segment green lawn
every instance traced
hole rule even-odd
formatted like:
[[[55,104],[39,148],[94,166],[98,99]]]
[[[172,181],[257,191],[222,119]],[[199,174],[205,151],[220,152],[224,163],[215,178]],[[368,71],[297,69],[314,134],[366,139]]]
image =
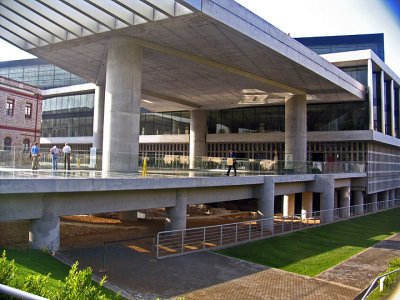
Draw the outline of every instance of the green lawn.
[[[22,281],[28,274],[39,274],[46,275],[51,272],[48,288],[54,291],[58,289],[61,285],[61,282],[67,277],[70,267],[53,258],[50,254],[45,253],[41,251],[29,250],[0,249],[0,256],[4,250],[6,250],[6,255],[8,260],[15,260],[16,272],[15,279]],[[112,299],[115,294],[107,289],[103,288],[102,289],[109,299]]]
[[[400,208],[381,212],[350,220],[327,225],[272,238],[267,239],[236,247],[222,250],[217,252],[230,256],[300,274],[311,276],[315,276],[324,271],[346,260],[352,256],[400,231]]]

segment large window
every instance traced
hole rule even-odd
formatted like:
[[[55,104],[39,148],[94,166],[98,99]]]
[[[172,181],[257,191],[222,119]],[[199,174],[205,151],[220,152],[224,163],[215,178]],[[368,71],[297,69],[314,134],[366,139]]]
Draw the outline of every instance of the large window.
[[[154,113],[141,113],[140,122],[140,135],[152,135],[175,134],[189,134],[190,126],[190,113],[186,111],[181,112]]]
[[[264,106],[262,107],[252,107],[240,108],[217,111],[210,112],[208,116],[208,133],[214,134],[223,133],[246,133],[269,132],[284,131],[284,106]]]
[[[30,143],[29,139],[24,139],[23,142],[23,151],[25,152],[29,152],[30,150]]]
[[[46,63],[38,59],[34,59],[32,60],[25,60],[9,65],[0,68],[0,76],[8,78],[35,86],[37,86],[42,89],[45,89],[87,83],[83,79],[55,66]]]
[[[328,104],[311,104],[307,106],[307,127],[308,131],[315,131],[360,130],[368,130],[368,101],[363,101],[361,102],[334,103]]]
[[[10,137],[6,137],[4,140],[4,150],[11,150],[12,143],[12,139]]]
[[[69,136],[73,137],[82,136],[93,136],[94,94],[82,94],[80,95],[76,95],[51,98],[43,101],[42,126],[42,137],[62,137]]]
[[[6,115],[11,116],[15,115],[14,114],[14,112],[15,100],[11,99],[7,99],[6,106]]]
[[[26,103],[25,108],[25,119],[31,119],[32,117],[32,104],[30,103]]]

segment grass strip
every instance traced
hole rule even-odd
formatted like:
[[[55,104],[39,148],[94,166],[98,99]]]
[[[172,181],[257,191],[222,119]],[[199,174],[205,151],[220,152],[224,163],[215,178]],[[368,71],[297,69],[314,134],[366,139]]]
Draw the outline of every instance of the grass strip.
[[[308,276],[315,276],[328,269],[344,261],[367,248],[372,246],[396,233],[400,232],[400,208],[393,209],[365,216],[309,229],[254,242],[236,247],[218,251],[219,253],[256,263]]]
[[[23,282],[26,277],[31,274],[33,275],[40,274],[45,276],[50,273],[48,289],[55,291],[61,287],[62,282],[68,275],[68,273],[71,268],[52,257],[50,254],[36,250],[25,250],[4,249],[0,249],[0,253],[6,250],[6,255],[8,260],[15,260],[16,271],[14,280]],[[110,299],[114,298],[115,293],[103,287],[102,288],[103,293]]]

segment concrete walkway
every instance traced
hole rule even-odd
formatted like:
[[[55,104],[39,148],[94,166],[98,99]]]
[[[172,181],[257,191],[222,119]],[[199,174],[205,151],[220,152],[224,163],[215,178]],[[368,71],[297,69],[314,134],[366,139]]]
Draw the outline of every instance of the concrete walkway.
[[[373,281],[375,277],[386,268],[386,263],[395,257],[400,256],[400,233],[366,250],[343,263],[322,273],[315,278],[304,276],[238,260],[209,252],[198,253],[156,261],[148,254],[139,253],[140,249],[127,245],[116,245],[108,246],[105,259],[105,273],[98,273],[103,267],[103,247],[81,249],[61,252],[59,256],[71,262],[78,260],[82,267],[91,266],[97,275],[108,275],[108,282],[124,290],[123,295],[130,299],[154,299],[158,296],[162,299],[175,299],[182,296],[185,300],[196,299],[326,299],[352,299]]]

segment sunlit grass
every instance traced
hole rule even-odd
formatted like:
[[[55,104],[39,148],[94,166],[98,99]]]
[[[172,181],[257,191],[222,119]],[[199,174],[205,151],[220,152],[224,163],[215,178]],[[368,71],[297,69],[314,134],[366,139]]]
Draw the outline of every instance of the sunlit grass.
[[[265,265],[300,274],[311,276],[315,276],[324,271],[346,260],[352,256],[400,231],[400,208],[390,210],[350,220],[309,229],[240,246],[219,251],[220,253],[256,263]]]

